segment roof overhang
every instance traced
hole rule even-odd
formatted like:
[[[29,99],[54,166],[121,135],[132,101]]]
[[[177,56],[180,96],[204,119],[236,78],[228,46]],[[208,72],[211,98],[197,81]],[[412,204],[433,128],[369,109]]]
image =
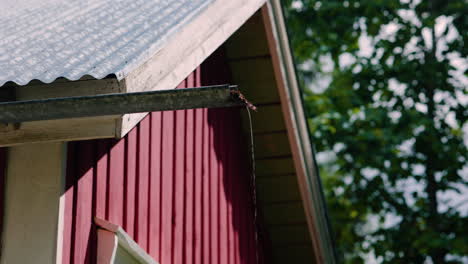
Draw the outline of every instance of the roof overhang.
[[[119,81],[115,76],[97,80],[87,75],[76,81],[71,81],[62,78],[48,84],[37,81],[33,81],[25,85],[19,85],[8,83],[0,88],[0,101],[17,100],[15,101],[76,96],[89,96],[101,94],[154,91],[175,88],[181,82],[237,30],[264,4],[266,0],[242,0],[238,1],[224,0],[216,0],[210,4],[183,26],[171,35],[167,37],[161,45],[152,56],[139,56],[143,59],[133,64],[132,69]],[[0,124],[0,146],[7,146],[19,144],[49,141],[61,141],[80,140],[98,138],[120,138],[126,135],[147,113],[131,114],[73,119]]]
[[[275,79],[276,92],[280,102],[271,109],[280,109],[283,120],[279,126],[281,131],[272,135],[259,134],[257,144],[267,152],[284,147],[272,146],[269,140],[284,141],[285,154],[292,155],[294,182],[291,192],[300,192],[300,201],[292,207],[298,206],[298,219],[305,219],[313,252],[313,257],[317,263],[334,263],[334,257],[320,185],[302,105],[300,90],[298,86],[281,8],[280,0],[272,0],[267,3],[263,0],[216,0],[208,6],[188,23],[167,39],[159,50],[140,63],[120,81],[114,77],[97,80],[88,76],[73,82],[61,79],[49,84],[32,82],[25,86],[9,85],[1,87],[14,100],[23,100],[78,96],[87,96],[114,93],[128,93],[154,91],[175,88],[181,82],[211,54],[224,43],[261,8],[263,42],[267,43],[266,53],[267,61],[254,57],[261,54],[249,54],[250,50],[244,48],[237,51],[239,56],[252,56],[268,74],[265,78]],[[62,120],[23,122],[19,124],[0,124],[0,146],[6,146],[25,143],[51,141],[65,141],[104,138],[122,138],[148,113],[140,113],[89,118],[78,118]],[[244,81],[245,87],[256,85],[256,79]],[[278,157],[267,166],[278,166]],[[233,38],[226,43],[228,50],[230,42],[236,44]],[[271,105],[266,100],[264,107],[268,109]],[[246,69],[240,69],[237,74],[244,74]],[[254,32],[253,39],[261,38]],[[267,116],[264,120],[271,121]]]
[[[314,157],[313,148],[311,143],[300,91],[290,46],[281,4],[279,0],[272,0],[262,9],[274,68],[276,76],[286,124],[298,181],[308,224],[316,254],[316,259],[317,263],[335,263],[335,257],[329,230],[327,215],[324,198],[322,193],[320,180]]]
[[[229,39],[225,46],[234,82],[242,88],[245,95],[258,106],[258,112],[252,115],[256,163],[258,207],[264,226],[259,238],[267,241],[265,251],[272,255],[267,259],[267,263],[309,263],[313,259],[317,263],[331,263],[335,262],[320,183],[320,179],[317,172],[302,103],[300,89],[298,85],[281,7],[280,0],[274,0],[269,2]],[[249,133],[248,117],[244,115],[245,133]],[[249,49],[244,48],[247,42]]]

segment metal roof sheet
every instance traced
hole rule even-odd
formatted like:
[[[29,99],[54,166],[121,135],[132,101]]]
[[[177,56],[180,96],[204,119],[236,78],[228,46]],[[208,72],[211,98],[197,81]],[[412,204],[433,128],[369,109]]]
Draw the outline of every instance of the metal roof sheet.
[[[70,80],[76,80],[87,74],[99,79],[114,73],[119,80],[123,78],[161,48],[166,39],[178,30],[214,0],[85,0],[81,1],[67,0],[20,0],[14,1],[0,0],[0,86],[9,81],[24,85],[34,79],[49,83],[60,77],[64,77]]]

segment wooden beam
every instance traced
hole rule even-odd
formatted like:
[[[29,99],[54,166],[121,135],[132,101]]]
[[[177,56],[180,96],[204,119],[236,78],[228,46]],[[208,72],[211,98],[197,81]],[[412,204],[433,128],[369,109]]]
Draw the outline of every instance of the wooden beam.
[[[9,146],[27,143],[79,140],[115,137],[116,121],[120,116],[107,116],[109,117],[87,118],[81,118],[62,120],[27,122],[4,125],[0,125],[0,146]],[[119,82],[115,79],[110,79],[96,80],[85,77],[79,80],[71,82],[63,79],[59,79],[50,84],[46,84],[34,81],[25,86],[14,85],[8,88],[14,91],[15,100],[26,100],[50,98],[117,93],[121,92],[125,90],[124,83]]]
[[[239,97],[237,87],[228,85],[206,86],[205,87],[167,90],[143,92],[106,94],[87,96],[82,96],[15,101],[9,102],[0,102],[0,122],[7,123],[16,123],[20,122],[64,119],[116,115],[128,113],[136,113],[158,111],[204,108],[216,108],[238,106],[244,105]]]

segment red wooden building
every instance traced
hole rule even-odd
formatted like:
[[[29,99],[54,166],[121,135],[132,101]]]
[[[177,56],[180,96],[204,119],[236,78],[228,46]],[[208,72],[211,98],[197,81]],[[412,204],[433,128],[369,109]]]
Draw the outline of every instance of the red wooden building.
[[[0,4],[14,10],[0,16],[0,24],[6,25],[0,34],[0,57],[0,90],[0,112],[9,103],[50,103],[49,99],[118,94],[209,86],[229,83],[238,85],[243,94],[258,107],[258,112],[252,113],[252,128],[245,107],[204,108],[111,115],[96,114],[91,117],[17,120],[12,122],[0,113],[1,235],[1,263],[242,263],[335,263],[319,179],[316,171],[279,0],[186,0],[168,1],[150,0],[128,1],[93,0],[76,3],[58,0],[22,0],[16,4]],[[254,161],[250,152],[251,134],[254,142]],[[31,106],[28,111],[32,113],[43,111]],[[56,117],[61,111],[49,112]]]

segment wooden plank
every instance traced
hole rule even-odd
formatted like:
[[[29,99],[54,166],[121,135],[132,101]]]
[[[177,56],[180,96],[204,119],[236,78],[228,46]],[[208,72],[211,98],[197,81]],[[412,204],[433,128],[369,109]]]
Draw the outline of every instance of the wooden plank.
[[[195,167],[194,160],[195,142],[194,144],[195,132],[195,110],[186,110],[186,128],[185,135],[186,133],[185,156],[185,184],[184,188],[185,198],[185,204],[184,229],[184,242],[185,246],[184,255],[184,263],[191,263],[194,259],[194,227],[195,193],[195,184],[194,171]]]
[[[264,204],[275,202],[296,201],[300,201],[301,197],[299,191],[296,175],[281,177],[271,177],[265,178],[265,177],[257,179],[257,191],[260,202]]]
[[[272,131],[285,131],[286,129],[285,123],[283,117],[281,106],[279,104],[271,105],[261,106],[257,107],[257,112],[251,112],[252,123],[253,133],[266,133]],[[241,111],[242,117],[243,129],[245,133],[250,133],[250,126],[248,117],[248,113],[245,111]]]
[[[242,215],[241,211],[243,207],[241,203],[242,203],[242,194],[240,193],[241,187],[240,181],[241,177],[242,170],[240,165],[237,161],[234,167],[233,165],[232,174],[232,189],[233,211],[233,226],[235,230],[233,239],[234,245],[234,263],[238,264],[242,263],[241,260],[242,253],[241,250],[242,249],[241,242],[241,221]],[[242,146],[237,144],[233,146],[232,153],[233,157],[239,157]]]
[[[303,223],[305,218],[304,209],[301,202],[287,202],[283,203],[268,204],[262,205],[263,210],[265,219],[265,223],[269,226],[274,225]]]
[[[203,169],[202,164],[203,146],[203,109],[195,109],[194,112],[194,150],[193,154],[194,166],[194,218],[193,241],[193,264],[202,264],[202,224],[203,226],[202,217],[202,185]],[[201,70],[199,66],[194,73],[194,86],[201,86]]]
[[[98,229],[97,232],[97,263],[112,263],[116,257],[116,253],[118,244],[118,239],[115,233],[102,229]]]
[[[226,120],[228,116],[228,109],[218,109],[219,115],[220,114],[218,131],[217,131],[219,139],[217,145],[219,161],[218,172],[218,177],[219,181],[218,185],[219,191],[218,190],[219,208],[219,230],[218,228],[219,236],[219,259],[218,263],[228,263],[228,254],[229,240],[227,232],[227,225],[228,221],[227,218],[228,214],[227,203],[227,199],[226,191],[227,185],[226,181],[229,168],[228,165],[229,161],[226,156],[227,152],[229,152],[229,148],[230,138],[226,137],[227,131],[227,124]]]
[[[316,257],[314,256],[313,249],[310,242],[309,244],[301,244],[288,247],[273,247],[273,263],[279,263],[277,264],[287,263],[310,264],[319,263],[315,261]]]
[[[108,220],[116,225],[123,226],[124,220],[124,184],[125,162],[125,142],[126,141],[122,140],[117,142],[112,142],[114,145],[110,148],[109,157],[109,163],[111,166],[109,167],[108,190],[108,198],[109,202],[108,215]]]
[[[237,249],[238,253],[237,260],[238,263],[247,263],[248,253],[247,226],[248,222],[247,215],[247,210],[251,209],[247,202],[247,196],[250,194],[247,190],[247,186],[249,174],[247,167],[248,167],[248,163],[240,160],[237,164],[237,172],[235,177],[236,197],[236,203],[237,211],[236,209],[237,221],[237,231],[238,235],[237,239]],[[246,152],[245,147],[239,144],[236,149],[236,156],[239,160],[239,158],[244,156]]]
[[[241,230],[240,228],[241,235],[240,239],[241,247],[241,263],[246,263],[251,264],[250,257],[250,230],[249,226],[252,221],[249,216],[249,211],[252,210],[249,197],[251,194],[248,188],[248,178],[249,173],[248,166],[245,162],[244,164],[240,164],[241,168],[240,173],[240,187],[239,185],[240,191],[240,210],[242,211],[241,216]],[[244,206],[249,205],[251,206]]]
[[[284,131],[280,133],[276,133],[255,135],[254,139],[255,151],[255,156],[257,159],[261,159],[269,157],[283,156],[290,155],[291,151],[287,135]]]
[[[125,83],[112,78],[112,79],[93,80],[60,82],[55,82],[48,84],[46,84],[19,86],[15,87],[16,100],[25,100],[38,99],[53,98],[91,95],[117,93],[125,91]]]
[[[149,116],[139,123],[138,138],[138,142],[137,179],[136,185],[137,191],[137,200],[136,211],[137,217],[135,223],[135,235],[137,243],[146,251],[148,251],[148,216],[149,210],[148,206],[149,196],[149,168],[150,126],[150,121]]]
[[[137,196],[136,187],[137,172],[138,140],[138,130],[136,128],[129,132],[126,138],[126,157],[125,162],[126,162],[125,185],[125,223],[124,228],[129,235],[134,239],[136,238],[135,228],[136,208],[135,208]]]
[[[75,212],[74,198],[76,195],[76,187],[74,186],[75,178],[76,165],[73,158],[75,156],[76,148],[76,144],[70,143],[67,146],[67,159],[66,164],[65,187],[64,193],[62,196],[64,203],[64,213],[62,242],[61,263],[70,263],[73,252],[72,247],[73,249],[74,210]],[[105,198],[104,201],[105,204]]]
[[[185,155],[186,155],[185,148],[185,140],[186,136],[185,132],[185,122],[186,114],[185,110],[175,111],[175,126],[174,131],[175,137],[174,152],[175,150],[174,171],[173,175],[174,181],[174,196],[173,223],[172,227],[173,235],[173,254],[171,263],[177,264],[181,264],[183,261],[184,233],[183,234],[184,225],[185,197]]]
[[[237,167],[236,160],[237,156],[233,155],[235,150],[235,144],[229,139],[233,138],[238,127],[234,125],[232,121],[231,122],[227,122],[224,133],[226,142],[228,142],[225,159],[227,164],[226,170],[225,183],[227,206],[227,228],[228,226],[227,235],[227,242],[228,260],[225,262],[228,263],[235,264],[235,236],[234,215],[233,211],[234,207],[233,186],[235,172],[234,174],[235,167]],[[234,118],[235,116],[233,110],[227,111],[226,120],[235,120]]]
[[[271,177],[278,176],[291,175],[295,173],[295,168],[294,163],[291,157],[284,157],[282,158],[276,158],[268,159],[256,160],[256,173],[258,177]]]
[[[193,264],[199,264],[203,263],[202,260],[203,220],[203,214],[203,191],[202,187],[203,181],[203,152],[204,144],[203,140],[204,126],[204,109],[195,109],[195,123],[194,121],[195,129],[195,135],[194,140],[195,144],[194,157],[195,164],[194,173],[194,195],[195,193],[194,202],[194,208],[195,212],[194,219],[194,228],[193,237],[194,251],[194,255]]]
[[[99,217],[103,219],[107,219],[108,207],[107,195],[108,165],[108,152],[110,145],[110,140],[102,140],[98,141],[93,141],[94,154],[93,159],[94,174],[93,179],[93,203],[92,207],[93,213],[91,214],[95,217]],[[98,255],[97,240],[97,230],[95,226],[92,226],[91,238],[89,242],[91,250],[91,262],[95,261]],[[76,145],[80,143],[69,144],[72,145]]]
[[[184,263],[194,263],[194,224],[195,196],[195,181],[194,177],[195,167],[194,159],[195,143],[195,110],[186,110],[186,117],[185,130],[186,140],[184,152],[185,152],[185,185],[184,189],[185,195],[185,208],[183,232],[184,234]],[[187,79],[187,87],[194,87],[198,86],[197,71],[196,69]]]
[[[185,184],[184,188],[185,196],[184,207],[185,207],[183,232],[184,236],[184,245],[183,262],[186,263],[193,262],[194,239],[193,235],[194,231],[194,218],[195,200],[194,171],[195,167],[193,154],[195,149],[194,141],[195,135],[195,110],[186,110],[185,130],[186,140],[184,149],[185,153]],[[187,77],[187,87],[197,87],[197,70]]]
[[[245,96],[254,104],[260,104],[277,103],[280,101],[277,89],[276,79],[274,74],[272,62],[270,58],[256,58],[258,59],[251,60],[231,61],[230,64],[233,82],[237,84]]]
[[[29,122],[21,123],[17,129],[0,132],[0,146],[10,146],[27,143],[49,142],[92,139],[101,138],[110,138],[115,136],[115,123],[116,117],[110,116],[112,117],[104,117],[72,119],[66,121],[60,120]]]
[[[203,208],[202,215],[203,219],[202,234],[202,263],[210,263],[211,241],[210,231],[211,227],[211,219],[210,182],[210,161],[211,157],[210,146],[210,142],[211,137],[210,135],[212,132],[209,124],[208,109],[203,109],[203,175],[203,183],[202,187],[203,199]]]
[[[82,118],[63,120],[58,120],[31,122],[26,122],[0,130],[0,146],[9,146],[18,144],[51,141],[60,141],[81,140],[99,138],[109,138],[115,136],[116,122],[117,116],[105,116],[107,117],[87,118]],[[50,84],[35,84],[23,86],[14,86],[16,100],[24,100],[63,97],[85,95],[115,93],[123,91],[125,84],[114,79],[93,80],[88,79],[72,82],[63,80],[54,82]]]
[[[151,113],[151,147],[150,180],[149,187],[150,185],[149,218],[149,249],[148,253],[157,260],[159,260],[160,254],[160,239],[161,232],[160,228],[161,212],[161,175],[162,137],[161,128],[162,116],[162,112]]]
[[[104,219],[107,218],[106,212],[108,212],[107,203],[107,192],[108,168],[108,157],[109,140],[102,140],[97,142],[96,150],[97,156],[96,155],[95,183],[94,182],[95,188],[95,209],[94,216]],[[74,145],[73,143],[68,145]]]
[[[135,113],[133,114],[126,114],[122,116],[118,119],[116,120],[115,133],[115,137],[118,138],[122,138],[130,132],[128,131],[130,131],[135,128],[138,124],[148,113]]]
[[[211,230],[210,235],[211,263],[219,263],[219,239],[218,235],[219,231],[219,173],[218,169],[219,163],[219,153],[217,148],[219,143],[219,136],[218,132],[220,127],[219,120],[221,117],[216,109],[208,109],[209,116],[210,130],[210,140],[209,138],[210,154],[209,159],[210,165],[209,169],[210,177],[209,191],[210,201],[210,228]]]
[[[76,182],[76,186],[77,190],[76,195],[76,210],[75,215],[76,223],[75,227],[73,263],[91,263],[91,245],[89,242],[91,238],[91,231],[93,215],[92,209],[93,189],[93,180],[94,170],[93,166],[94,160],[94,150],[92,142],[88,141],[80,144],[80,149],[79,151],[81,155],[77,161],[78,171]]]
[[[138,263],[157,264],[157,262],[142,248],[119,226],[101,219],[95,217],[94,222],[99,227],[98,234],[99,243],[98,246],[98,263]]]
[[[164,153],[161,158],[162,169],[161,180],[162,181],[161,186],[162,198],[161,202],[162,206],[162,212],[164,212],[161,216],[161,242],[160,263],[172,263],[172,228],[173,196],[173,177],[174,155],[173,151],[174,137],[174,112],[170,111],[162,112],[162,153]]]
[[[310,236],[308,233],[308,228],[307,223],[304,222],[303,224],[299,224],[276,226],[272,226],[269,230],[269,236],[271,240],[273,247],[278,246],[284,246],[298,244],[311,244]]]
[[[269,48],[267,43],[265,30],[261,14],[260,12],[257,12],[238,30],[230,37],[226,43],[227,57],[231,60],[240,59],[250,57],[269,55]]]
[[[140,261],[136,260],[129,252],[124,249],[123,250],[120,246],[116,249],[115,260],[114,264],[140,264]],[[140,249],[142,253],[145,252],[143,249]]]

